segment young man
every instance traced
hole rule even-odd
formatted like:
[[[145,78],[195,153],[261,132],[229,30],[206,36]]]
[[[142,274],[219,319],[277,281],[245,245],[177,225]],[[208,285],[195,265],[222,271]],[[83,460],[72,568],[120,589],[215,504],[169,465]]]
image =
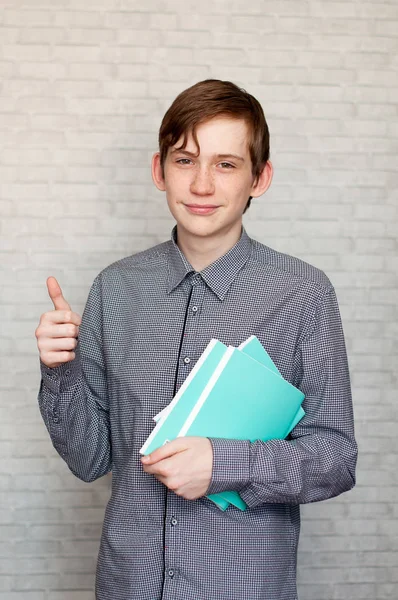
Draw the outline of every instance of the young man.
[[[354,440],[352,407],[345,347],[335,293],[327,277],[318,269],[252,240],[242,227],[242,216],[252,197],[262,196],[272,181],[272,166],[269,160],[269,134],[261,106],[253,97],[230,82],[207,80],[191,87],[178,96],[163,119],[159,136],[160,151],[153,156],[152,173],[156,187],[164,192],[176,223],[171,240],[110,265],[95,278],[82,319],[70,309],[54,277],[46,281],[55,310],[44,314],[36,331],[40,353],[42,378],[39,396],[40,409],[54,445],[75,476],[90,482],[112,470],[112,494],[106,509],[98,562],[96,592],[97,600],[296,600],[296,558],[300,524],[299,504],[330,498],[354,487],[357,448]],[[169,403],[212,337],[235,347],[252,334],[257,335],[285,378],[304,392],[306,417],[294,428],[288,440],[256,442],[191,437],[174,440],[144,459],[138,452],[154,426],[151,418]],[[249,508],[244,513],[231,506],[223,513],[204,496],[227,490],[237,490]]]

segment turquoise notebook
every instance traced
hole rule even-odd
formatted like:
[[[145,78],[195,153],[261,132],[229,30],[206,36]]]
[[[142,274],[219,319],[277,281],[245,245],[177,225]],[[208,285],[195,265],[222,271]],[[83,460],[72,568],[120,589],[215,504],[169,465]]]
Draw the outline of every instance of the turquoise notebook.
[[[238,349],[229,347],[224,354],[178,435],[201,436],[255,441],[259,440],[282,439],[286,437],[304,398],[304,394],[276,373]]]
[[[252,335],[246,341],[241,344],[238,349],[244,352],[267,367],[272,371],[282,377],[280,372],[256,336]],[[232,504],[241,510],[245,510],[247,507],[245,503],[236,491],[227,491],[217,494],[217,497],[225,500]],[[291,425],[288,434],[305,414],[304,409],[300,406]]]
[[[281,376],[282,377],[280,372],[258,339],[258,338],[253,335],[240,345],[239,349],[243,351],[250,356],[255,359],[262,363],[262,364]],[[305,415],[304,409],[300,406],[290,426],[288,433],[292,430]]]

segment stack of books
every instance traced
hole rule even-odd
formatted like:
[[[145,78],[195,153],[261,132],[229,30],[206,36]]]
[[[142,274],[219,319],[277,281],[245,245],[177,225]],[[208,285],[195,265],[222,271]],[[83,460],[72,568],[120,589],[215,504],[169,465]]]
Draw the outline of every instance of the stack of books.
[[[301,404],[304,398],[304,394],[284,379],[263,346],[255,336],[251,336],[237,348],[225,345],[218,340],[212,339],[203,353],[169,405],[154,418],[156,425],[140,450],[143,455],[149,454],[166,443],[178,437],[187,436],[198,436],[212,438],[223,438],[254,441],[259,440],[284,439],[305,414]],[[225,510],[231,504],[243,511],[248,507],[236,491],[226,491],[208,496],[221,510]]]

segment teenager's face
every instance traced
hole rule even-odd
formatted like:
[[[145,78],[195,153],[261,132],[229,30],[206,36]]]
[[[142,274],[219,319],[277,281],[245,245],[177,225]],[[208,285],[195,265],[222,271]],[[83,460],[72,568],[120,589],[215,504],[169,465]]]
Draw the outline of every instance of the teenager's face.
[[[153,156],[152,175],[157,188],[165,191],[169,208],[178,225],[178,234],[190,237],[220,239],[226,235],[239,237],[242,223],[242,216],[250,195],[256,197],[262,194],[270,184],[272,176],[272,166],[268,162],[258,182],[254,182],[248,142],[248,127],[245,121],[226,117],[216,117],[198,126],[196,132],[201,154],[196,156],[197,148],[191,134],[184,149],[178,151],[182,138],[173,147],[169,148],[164,167],[164,178],[161,170],[159,152]]]

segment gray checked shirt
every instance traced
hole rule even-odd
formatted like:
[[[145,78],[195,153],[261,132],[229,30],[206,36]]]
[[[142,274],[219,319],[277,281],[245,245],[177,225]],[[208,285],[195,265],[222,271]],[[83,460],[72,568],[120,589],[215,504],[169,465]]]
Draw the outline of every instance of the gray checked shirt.
[[[352,405],[345,345],[334,289],[325,274],[304,262],[278,252],[250,238],[243,228],[241,238],[230,251],[200,272],[196,273],[178,248],[175,228],[171,240],[116,262],[104,269],[94,280],[82,318],[75,360],[51,370],[42,363],[39,408],[56,450],[76,476],[89,483],[112,470],[112,493],[105,512],[98,562],[96,584],[96,600],[296,600],[296,560],[300,523],[299,504],[328,499],[354,487],[357,449],[354,437]],[[303,391],[306,416],[294,429],[287,440],[257,442],[211,439],[214,455],[212,478],[207,494],[236,489],[249,507],[244,513],[231,505],[224,513],[205,497],[191,502],[175,495],[142,469],[139,450],[154,427],[153,417],[170,402],[212,337],[234,347],[253,334],[257,336],[285,378]]]

